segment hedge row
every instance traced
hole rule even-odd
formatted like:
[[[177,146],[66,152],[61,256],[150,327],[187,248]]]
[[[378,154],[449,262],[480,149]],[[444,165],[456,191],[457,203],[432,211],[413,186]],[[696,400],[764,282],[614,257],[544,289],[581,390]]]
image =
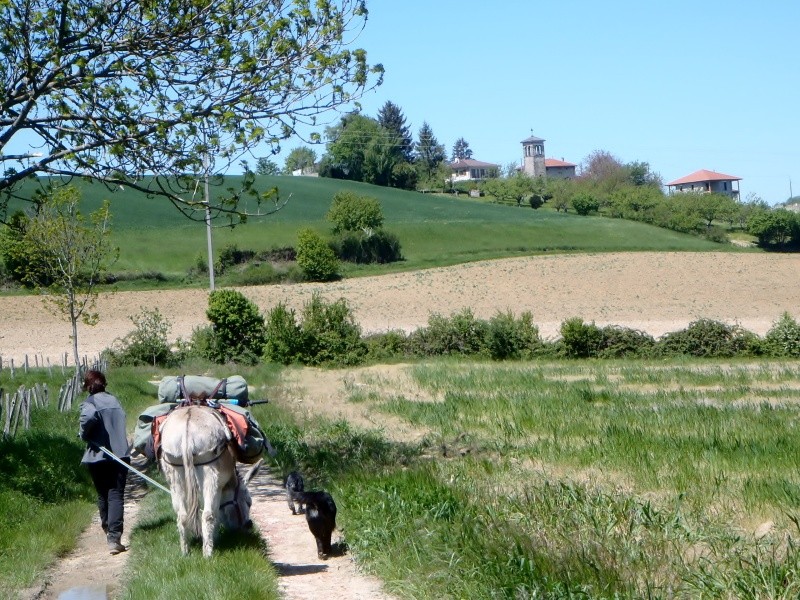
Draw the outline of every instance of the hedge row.
[[[220,363],[234,362],[252,364],[264,361],[286,364],[325,365],[356,365],[368,362],[449,355],[490,358],[496,360],[547,358],[650,358],[683,356],[728,358],[737,357],[800,357],[800,325],[786,312],[775,322],[765,336],[761,337],[738,326],[701,318],[684,329],[668,333],[657,339],[642,331],[613,325],[602,327],[575,317],[561,323],[559,340],[544,340],[528,311],[517,317],[509,312],[500,312],[488,320],[477,319],[469,308],[447,317],[436,314],[430,316],[427,326],[408,333],[396,330],[364,337],[345,300],[328,303],[316,293],[299,314],[280,303],[263,317],[253,303],[235,290],[219,290],[211,294],[207,314],[212,326],[195,330],[188,342],[179,341],[178,350],[170,350],[167,344],[167,327],[159,314],[133,320],[137,328],[111,354],[112,361],[121,364],[148,362],[169,365],[194,355]]]

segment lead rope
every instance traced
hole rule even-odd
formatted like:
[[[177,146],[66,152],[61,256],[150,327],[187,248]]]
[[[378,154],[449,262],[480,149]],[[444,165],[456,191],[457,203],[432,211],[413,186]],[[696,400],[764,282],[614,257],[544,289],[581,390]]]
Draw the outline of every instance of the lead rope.
[[[167,493],[170,494],[170,490],[151,478],[135,468],[118,457],[105,447],[99,446],[100,450],[117,462],[121,464],[131,471],[155,486]]]

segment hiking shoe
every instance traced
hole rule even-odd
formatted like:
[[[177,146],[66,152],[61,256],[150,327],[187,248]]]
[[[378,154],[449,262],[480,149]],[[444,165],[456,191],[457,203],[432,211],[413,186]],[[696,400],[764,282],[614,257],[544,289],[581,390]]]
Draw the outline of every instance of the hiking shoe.
[[[109,542],[108,544],[109,550],[111,555],[116,555],[127,550],[127,548],[119,542]]]

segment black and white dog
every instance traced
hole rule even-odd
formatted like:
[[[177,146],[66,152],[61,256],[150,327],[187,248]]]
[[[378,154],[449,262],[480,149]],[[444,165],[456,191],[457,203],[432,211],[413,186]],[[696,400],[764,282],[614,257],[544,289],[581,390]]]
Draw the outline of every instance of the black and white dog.
[[[331,537],[336,525],[336,517],[337,507],[331,495],[324,491],[298,492],[298,496],[305,507],[305,516],[310,530],[316,539],[318,558],[327,559],[331,553]]]
[[[303,514],[303,509],[302,502],[298,499],[298,494],[304,492],[304,481],[302,476],[298,471],[293,471],[287,476],[285,485],[287,502],[289,507],[291,510],[293,515]]]

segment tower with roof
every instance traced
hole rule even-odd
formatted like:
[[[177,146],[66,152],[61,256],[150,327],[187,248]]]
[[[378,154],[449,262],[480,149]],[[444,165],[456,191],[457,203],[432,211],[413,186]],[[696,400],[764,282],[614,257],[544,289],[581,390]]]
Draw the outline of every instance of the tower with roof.
[[[523,147],[523,172],[531,177],[542,176],[546,175],[545,157],[544,144],[545,140],[532,135],[521,142]]]

